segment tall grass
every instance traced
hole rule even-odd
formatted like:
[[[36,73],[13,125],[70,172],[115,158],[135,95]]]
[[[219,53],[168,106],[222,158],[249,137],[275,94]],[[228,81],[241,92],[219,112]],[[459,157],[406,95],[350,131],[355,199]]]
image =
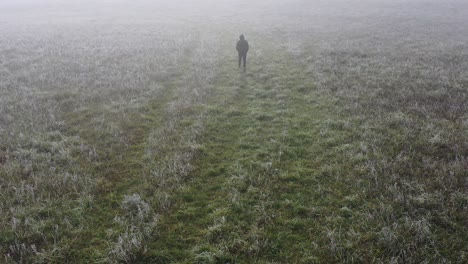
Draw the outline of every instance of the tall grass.
[[[345,118],[354,122],[351,126],[356,134],[355,141],[361,142],[361,149],[356,148],[349,153],[350,157],[363,156],[362,163],[356,172],[365,167],[366,173],[360,177],[367,182],[365,186],[356,177],[348,179],[349,183],[365,191],[366,206],[362,216],[367,222],[359,227],[367,232],[373,229],[378,239],[379,261],[400,263],[466,261],[467,180],[467,159],[468,75],[468,43],[466,27],[467,23],[461,12],[468,10],[466,4],[452,0],[441,6],[428,0],[419,3],[389,5],[388,9],[378,8],[360,9],[371,23],[365,25],[361,24],[364,20],[356,19],[356,23],[344,26],[340,35],[320,32],[320,41],[315,37],[297,41],[302,44],[302,56],[298,56],[316,83],[319,90],[339,99]],[[330,250],[336,253],[337,247],[346,248],[346,239],[353,240],[351,234],[339,235],[328,233],[331,238]],[[461,255],[447,259],[447,252],[457,252]],[[343,256],[337,260],[351,261]],[[347,257],[358,255],[350,252]],[[415,14],[421,15],[425,19],[420,19]]]
[[[158,239],[158,226],[161,215],[170,213],[176,191],[184,188],[193,169],[193,162],[204,150],[200,139],[211,108],[206,105],[218,77],[225,81],[218,68],[232,61],[227,57],[238,34],[245,32],[252,46],[250,59],[272,57],[270,66],[255,64],[258,70],[247,76],[259,86],[245,88],[245,79],[230,80],[234,96],[223,100],[235,100],[239,88],[256,90],[253,99],[272,99],[280,111],[268,113],[254,107],[247,115],[259,123],[289,120],[282,133],[273,133],[272,143],[255,156],[271,158],[252,170],[231,164],[234,173],[223,185],[232,210],[242,212],[251,207],[252,219],[235,229],[240,236],[231,241],[226,231],[230,223],[221,212],[215,212],[205,235],[205,243],[220,243],[212,253],[201,247],[192,249],[197,262],[205,263],[227,258],[227,253],[259,261],[276,241],[268,241],[268,226],[275,222],[274,191],[270,188],[278,175],[272,164],[281,164],[288,156],[300,158],[300,153],[291,153],[286,130],[301,127],[283,106],[287,105],[289,93],[301,81],[300,89],[311,90],[332,102],[336,116],[316,123],[330,158],[341,158],[316,169],[359,192],[337,199],[344,204],[330,216],[321,208],[298,208],[300,214],[326,219],[322,232],[310,240],[309,250],[336,262],[466,262],[468,205],[467,176],[468,87],[467,5],[462,1],[338,1],[272,1],[267,7],[262,1],[201,1],[187,9],[188,1],[131,3],[127,2],[82,4],[44,1],[31,9],[26,5],[0,3],[0,179],[0,253],[4,261],[14,263],[74,261],[74,245],[88,249],[79,257],[130,263],[145,257],[150,242]],[[108,242],[91,253],[82,239],[94,231]],[[328,136],[331,142],[337,130],[353,134],[344,146],[325,145]],[[102,227],[90,231],[89,216],[111,214]],[[292,70],[277,66],[284,49],[295,61]],[[271,72],[280,73],[280,69],[286,74],[302,73],[300,81],[274,77]],[[321,183],[314,187],[321,194],[338,187]],[[355,219],[345,227],[336,228],[337,219]],[[297,206],[301,202],[287,200],[280,203],[287,208]],[[113,174],[135,177],[133,184]],[[288,219],[287,223],[302,228],[303,222]],[[136,152],[139,156],[132,160],[128,157]],[[274,87],[266,92],[265,83]]]
[[[66,17],[44,25],[44,18],[32,14],[18,12],[24,20],[16,21],[7,14],[4,18],[8,23],[1,25],[2,42],[0,46],[0,133],[0,251],[7,262],[27,262],[31,260],[56,261],[66,254],[70,245],[70,235],[83,229],[88,224],[81,221],[90,208],[95,206],[99,186],[103,180],[94,168],[101,165],[116,145],[129,146],[132,142],[124,124],[131,123],[132,115],[148,105],[150,101],[161,96],[161,92],[181,66],[196,39],[197,34],[191,33],[188,25],[182,27],[176,22],[169,24],[155,21],[142,25],[137,21],[129,22],[109,23],[106,17],[89,23],[90,17],[67,21]],[[125,237],[131,237],[141,230],[153,225],[156,215],[152,214],[134,224],[134,218],[125,218],[119,222],[129,222],[128,232],[120,236],[123,240],[110,252],[113,257],[134,246],[126,244]],[[99,141],[109,143],[108,150]],[[122,204],[124,212],[126,203],[125,197]]]

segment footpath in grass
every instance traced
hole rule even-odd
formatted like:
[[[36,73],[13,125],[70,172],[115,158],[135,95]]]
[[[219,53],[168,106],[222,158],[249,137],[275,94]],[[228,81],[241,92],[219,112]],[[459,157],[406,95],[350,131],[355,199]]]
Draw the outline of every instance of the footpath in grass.
[[[338,259],[333,247],[334,235],[351,222],[352,212],[350,208],[360,198],[341,176],[354,169],[352,159],[343,159],[347,148],[352,147],[354,134],[335,120],[343,119],[337,111],[337,101],[317,92],[311,78],[280,48],[269,46],[264,54],[281,54],[275,57],[257,58],[246,73],[239,72],[231,65],[226,64],[218,77],[216,92],[207,104],[208,114],[204,136],[199,140],[203,147],[203,155],[194,164],[195,169],[186,185],[175,194],[175,206],[168,215],[162,217],[158,235],[147,253],[148,259],[162,263],[172,262],[189,263],[242,263],[279,261],[291,263]]]
[[[83,167],[88,169],[91,174],[100,179],[99,184],[81,220],[83,227],[77,233],[69,234],[69,247],[65,257],[81,263],[106,259],[114,239],[109,232],[117,233],[122,232],[122,228],[115,220],[116,216],[122,215],[121,202],[124,196],[139,192],[142,188],[144,170],[145,150],[149,133],[153,130],[164,125],[164,113],[167,103],[173,100],[174,82],[169,80],[163,84],[159,97],[152,100],[146,105],[128,111],[123,116],[118,113],[106,113],[111,120],[115,120],[117,125],[123,133],[117,137],[104,130],[101,130],[94,126],[95,117],[101,114],[102,109],[87,109],[80,112],[69,114],[66,119],[70,128],[69,134],[79,135],[89,146],[93,146],[94,159],[84,158],[79,161]]]

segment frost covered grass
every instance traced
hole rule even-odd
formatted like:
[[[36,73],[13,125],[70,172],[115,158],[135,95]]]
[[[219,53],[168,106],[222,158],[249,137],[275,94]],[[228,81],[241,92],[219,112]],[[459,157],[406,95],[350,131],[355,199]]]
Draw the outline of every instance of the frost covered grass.
[[[339,8],[335,5],[304,5],[296,19],[287,20],[273,32],[264,24],[256,25],[258,31],[247,35],[262,34],[263,38],[254,40],[260,50],[256,50],[248,74],[239,77],[227,67],[221,74],[222,79],[210,104],[203,155],[196,164],[197,170],[187,187],[177,191],[174,213],[160,221],[167,231],[160,231],[165,243],[155,242],[153,247],[161,249],[154,257],[161,261],[175,258],[176,262],[221,263],[289,263],[465,263],[467,254],[467,133],[467,42],[466,19],[462,14],[468,7],[460,1],[450,1],[441,6],[435,1],[364,2],[360,5],[350,0]]]
[[[386,15],[385,10],[381,10],[382,18],[372,17],[377,23],[355,28],[337,36],[332,36],[325,42],[305,41],[312,52],[301,61],[317,85],[317,89],[336,98],[342,110],[343,120],[331,120],[327,133],[339,130],[353,131],[355,139],[349,143],[355,147],[345,150],[347,159],[361,161],[354,165],[356,173],[350,173],[349,184],[364,192],[362,203],[367,204],[357,210],[366,224],[354,225],[352,233],[336,235],[328,234],[334,238],[332,250],[341,244],[341,262],[356,259],[355,253],[346,253],[347,243],[356,239],[356,229],[376,230],[378,248],[383,260],[393,262],[466,262],[467,177],[467,163],[468,73],[468,43],[466,27],[459,26],[468,23],[458,10],[467,10],[467,6],[461,2],[451,1],[442,6],[430,1],[423,1],[403,10],[406,5],[394,6],[391,14]],[[419,13],[424,19],[415,18],[415,13]],[[448,258],[448,252],[457,253]]]
[[[116,244],[110,247],[108,257],[104,252],[84,258],[131,261],[134,251],[140,250],[144,239],[151,233],[146,229],[155,227],[157,215],[152,208],[143,218],[125,216],[131,189],[114,195],[123,177],[130,177],[139,172],[142,182],[145,177],[143,169],[127,170],[135,146],[144,145],[141,149],[151,148],[151,140],[144,138],[154,129],[162,129],[171,134],[184,111],[200,101],[207,92],[202,89],[211,76],[199,75],[204,71],[213,72],[204,59],[206,51],[198,51],[205,40],[186,23],[153,20],[143,23],[136,21],[110,21],[108,16],[96,18],[82,10],[76,14],[65,5],[65,11],[72,12],[47,24],[41,13],[7,8],[0,30],[2,37],[0,48],[0,163],[0,213],[0,250],[6,262],[56,261],[73,256],[76,244],[73,237],[85,238],[90,229],[108,228],[105,239],[116,239]],[[179,153],[157,163],[178,172],[190,161],[191,153],[178,148]],[[203,67],[185,77],[183,70],[187,70],[188,64]],[[123,199],[121,210],[105,203],[115,199]],[[88,218],[101,215],[109,218],[94,223]],[[183,136],[191,138],[198,131],[194,128]],[[44,12],[53,12],[54,6],[45,7]],[[75,14],[83,17],[67,20]],[[150,127],[159,125],[168,126],[173,128]],[[158,114],[165,120],[159,124]],[[136,161],[143,168],[143,153],[142,160]],[[120,221],[109,221],[114,217]],[[196,89],[190,89],[196,83]],[[93,213],[98,208],[102,211]]]
[[[119,262],[240,263],[333,263],[340,262],[413,263],[465,263],[467,258],[468,181],[467,176],[468,87],[467,6],[463,1],[306,1],[273,1],[267,6],[261,1],[200,1],[195,5],[183,0],[170,2],[150,1],[80,4],[57,1],[37,3],[30,9],[32,3],[0,4],[0,254],[7,263]],[[234,43],[239,33],[244,33],[251,44],[247,74],[237,73]]]

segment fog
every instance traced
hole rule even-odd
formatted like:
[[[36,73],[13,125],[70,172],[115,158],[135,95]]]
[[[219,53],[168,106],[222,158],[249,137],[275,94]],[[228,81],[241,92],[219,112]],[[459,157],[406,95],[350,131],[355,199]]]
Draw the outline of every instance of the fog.
[[[466,192],[468,105],[468,0],[164,0],[0,0],[0,259],[9,263],[120,262],[146,261],[148,254],[163,261],[191,257],[187,262],[213,263],[218,254],[239,263],[269,262],[288,263],[370,263],[466,263]],[[209,195],[184,196],[182,203],[228,193],[217,201],[231,200],[194,226],[204,228],[197,237],[166,244],[164,238],[180,239],[160,232],[159,219],[172,214],[177,199],[174,194],[204,186],[191,186],[192,160],[222,153],[228,143],[235,164],[216,164],[200,176],[215,177],[215,188],[205,190]],[[247,72],[238,71],[235,44],[242,33],[250,43]],[[190,222],[199,208],[188,208],[179,218]],[[183,234],[186,222],[166,223]],[[278,189],[290,193],[293,198],[279,201]],[[200,261],[213,253],[212,261]],[[236,121],[238,127],[226,133]],[[221,143],[209,145],[212,138]],[[303,182],[319,184],[307,187]]]
[[[3,63],[20,63],[20,59],[14,60],[15,56],[37,51],[36,47],[40,46],[44,48],[61,45],[62,55],[80,50],[87,51],[90,44],[103,46],[101,51],[95,51],[98,55],[121,42],[127,45],[154,45],[155,39],[173,41],[186,39],[202,34],[218,42],[213,45],[223,50],[231,49],[233,41],[242,33],[246,34],[252,45],[254,54],[260,55],[262,47],[255,44],[266,35],[271,36],[274,42],[287,46],[289,50],[298,53],[305,48],[314,48],[317,55],[322,49],[335,50],[354,48],[376,53],[383,52],[394,55],[397,50],[402,53],[423,53],[436,50],[445,51],[456,49],[460,52],[466,51],[468,36],[468,2],[459,0],[438,1],[434,0],[331,0],[251,1],[205,0],[193,1],[185,0],[163,1],[131,1],[121,0],[117,1],[11,0],[1,0],[0,5],[0,51],[7,50],[0,55]],[[48,42],[51,46],[39,44]]]
[[[270,31],[281,30],[291,34],[315,34],[314,37],[330,36],[351,32],[357,37],[370,32],[384,36],[392,35],[393,40],[399,32],[404,31],[408,34],[431,34],[438,38],[443,35],[453,41],[464,40],[466,33],[468,2],[459,0],[440,1],[432,0],[373,0],[339,0],[323,1],[319,0],[259,1],[198,0],[150,1],[90,1],[80,0],[76,1],[48,0],[2,0],[0,4],[0,26],[4,35],[6,31],[16,31],[26,27],[38,26],[38,30],[47,30],[47,27],[63,27],[74,25],[97,28],[101,25],[133,24],[150,25],[155,27],[181,25],[185,23],[201,27],[216,34],[217,30],[235,28],[239,31]]]

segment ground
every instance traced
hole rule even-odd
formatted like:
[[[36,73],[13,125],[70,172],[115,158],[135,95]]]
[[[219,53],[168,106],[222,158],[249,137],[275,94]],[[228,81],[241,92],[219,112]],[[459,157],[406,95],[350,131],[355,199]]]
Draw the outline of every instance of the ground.
[[[276,1],[267,8],[259,2],[220,3],[215,7],[205,0],[189,11],[176,4],[159,5],[116,3],[112,13],[104,2],[95,6],[58,3],[35,10],[5,4],[0,32],[9,40],[0,44],[0,258],[10,263],[465,263],[468,257],[468,202],[467,175],[468,165],[467,50],[466,4],[452,0],[443,5],[427,0],[406,5],[402,1],[315,3]],[[246,72],[237,68],[235,45],[240,27],[251,45]],[[240,16],[234,10],[245,10],[239,23],[230,18]],[[65,11],[61,17],[49,16]]]

